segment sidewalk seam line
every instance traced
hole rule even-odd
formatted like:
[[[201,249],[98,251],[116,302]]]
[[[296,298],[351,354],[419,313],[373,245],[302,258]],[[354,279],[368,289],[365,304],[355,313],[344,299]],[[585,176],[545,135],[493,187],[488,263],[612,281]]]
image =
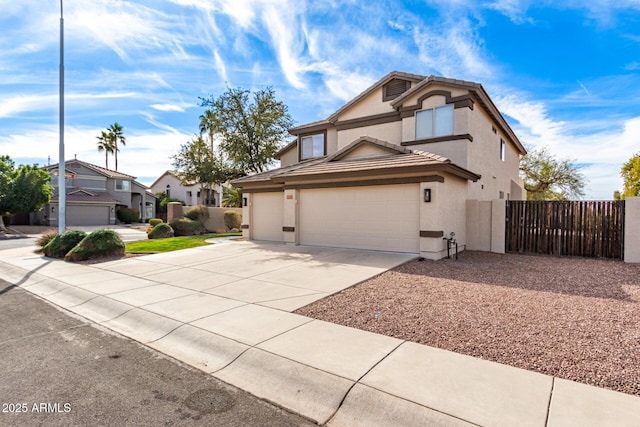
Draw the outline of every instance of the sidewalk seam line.
[[[547,411],[545,421],[545,426],[548,426],[550,413],[551,405],[553,397],[553,394],[555,386],[555,376],[552,376],[552,382],[551,387],[548,404],[547,407]]]
[[[325,424],[330,422],[335,416],[343,405],[347,397],[356,384],[359,384],[362,379],[373,369],[377,366],[390,355],[397,350],[400,346],[406,342],[406,340],[403,340],[372,366],[351,385],[342,398],[337,407],[327,420]]]

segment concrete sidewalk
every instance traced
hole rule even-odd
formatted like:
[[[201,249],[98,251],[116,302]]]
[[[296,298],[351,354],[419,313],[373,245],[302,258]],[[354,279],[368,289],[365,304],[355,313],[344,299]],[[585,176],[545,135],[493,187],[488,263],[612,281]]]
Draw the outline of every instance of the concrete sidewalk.
[[[408,255],[326,248],[258,244],[247,242],[229,242],[200,248],[89,265],[77,265],[38,256],[29,248],[3,250],[0,265],[2,278],[71,311],[198,368],[222,380],[323,424],[334,426],[514,425],[551,426],[640,425],[640,398],[568,381],[479,359],[292,314],[296,309],[382,272],[412,257]]]

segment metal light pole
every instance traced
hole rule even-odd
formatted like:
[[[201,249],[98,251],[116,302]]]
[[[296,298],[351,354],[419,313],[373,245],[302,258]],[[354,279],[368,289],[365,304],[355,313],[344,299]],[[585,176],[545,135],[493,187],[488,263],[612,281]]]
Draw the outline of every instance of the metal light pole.
[[[60,12],[60,56],[59,79],[59,152],[58,185],[58,199],[59,203],[58,216],[58,232],[61,236],[65,232],[66,224],[66,194],[65,177],[66,173],[65,169],[64,138],[64,31],[63,8],[63,0],[60,0],[61,11]]]

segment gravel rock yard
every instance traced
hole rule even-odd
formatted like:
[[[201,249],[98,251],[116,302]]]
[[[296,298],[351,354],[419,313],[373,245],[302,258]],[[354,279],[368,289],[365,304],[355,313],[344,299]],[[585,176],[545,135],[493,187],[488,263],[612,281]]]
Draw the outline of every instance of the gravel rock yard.
[[[360,284],[298,310],[299,314],[481,358],[563,378],[640,396],[640,265],[626,264],[620,261],[500,254],[466,251],[461,253],[458,260],[412,261]]]

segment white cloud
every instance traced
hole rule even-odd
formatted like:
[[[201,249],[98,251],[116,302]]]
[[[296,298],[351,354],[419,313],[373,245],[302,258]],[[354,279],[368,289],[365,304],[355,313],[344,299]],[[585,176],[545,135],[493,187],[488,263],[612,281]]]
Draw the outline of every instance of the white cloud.
[[[0,118],[7,117],[13,117],[21,113],[45,110],[53,108],[58,108],[59,102],[59,94],[52,94],[50,95],[18,95],[6,98],[0,102]],[[132,92],[115,92],[113,93],[104,93],[100,94],[82,93],[69,94],[65,95],[65,103],[87,102],[92,100],[103,99],[129,98],[136,95]]]
[[[184,112],[185,110],[185,106],[183,105],[169,104],[152,104],[151,107],[152,108],[156,110],[167,112]]]
[[[147,131],[143,133],[133,132],[127,135],[127,143],[121,150],[118,156],[118,167],[119,171],[139,177],[140,182],[149,185],[166,170],[171,168],[171,156],[176,154],[181,144],[185,143],[191,136],[174,130],[167,132],[163,131],[157,132]],[[56,126],[38,129],[22,134],[0,136],[0,152],[9,156],[19,164],[30,164],[35,162],[42,166],[47,164],[49,156],[51,164],[58,162],[59,135]],[[80,128],[67,126],[65,130],[65,158],[68,160],[76,157],[81,160],[101,166],[105,166],[105,158],[104,153],[97,152],[96,137],[102,129],[92,128]],[[109,157],[109,168],[114,169],[114,158]],[[30,153],[39,153],[37,157]]]
[[[221,79],[225,82],[230,86],[232,86],[232,85],[228,77],[228,76],[225,64],[220,55],[218,50],[215,50],[213,54],[214,58],[215,67]]]

